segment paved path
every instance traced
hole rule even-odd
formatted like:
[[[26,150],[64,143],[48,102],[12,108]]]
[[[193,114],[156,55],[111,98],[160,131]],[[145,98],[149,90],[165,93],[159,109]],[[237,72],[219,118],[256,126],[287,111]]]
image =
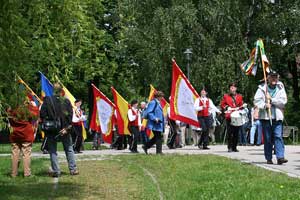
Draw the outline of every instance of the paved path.
[[[226,145],[213,145],[215,146],[210,146],[211,150],[201,150],[194,146],[186,146],[182,148],[174,149],[170,150],[165,146],[163,146],[163,153],[168,154],[182,154],[180,155],[189,154],[212,154],[226,157],[239,160],[243,162],[249,163],[273,171],[285,173],[290,176],[300,178],[300,146],[287,145],[285,151],[286,158],[290,161],[288,163],[281,165],[274,164],[272,165],[267,165],[265,159],[264,160],[263,146],[242,146],[238,147],[239,152],[232,153],[228,153]],[[126,150],[118,150],[106,149],[108,150],[85,151],[81,154],[77,154],[76,159],[85,160],[85,158],[97,156],[98,157],[116,155],[126,155],[133,154]],[[31,154],[34,157],[47,157],[48,159],[49,155],[35,152]],[[147,151],[151,154],[155,154],[155,148],[153,148]],[[144,153],[140,145],[138,148],[140,155]],[[64,156],[64,152],[59,152],[59,156]],[[8,156],[11,154],[0,154],[0,156]],[[276,159],[273,155],[273,162],[276,163]]]

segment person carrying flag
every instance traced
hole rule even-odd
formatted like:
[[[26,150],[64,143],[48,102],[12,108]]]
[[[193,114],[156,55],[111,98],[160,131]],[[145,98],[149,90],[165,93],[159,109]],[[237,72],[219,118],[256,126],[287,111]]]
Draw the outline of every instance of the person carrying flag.
[[[282,136],[283,126],[283,120],[284,116],[283,114],[284,108],[287,102],[287,95],[283,83],[279,81],[279,77],[278,73],[271,70],[267,78],[267,85],[264,83],[258,86],[258,88],[254,97],[254,105],[259,108],[259,119],[262,123],[264,138],[264,154],[268,164],[273,164],[272,157],[272,148],[274,144],[276,154],[277,162],[280,165],[289,161],[284,157],[284,144]],[[269,116],[268,109],[271,109],[271,116]]]

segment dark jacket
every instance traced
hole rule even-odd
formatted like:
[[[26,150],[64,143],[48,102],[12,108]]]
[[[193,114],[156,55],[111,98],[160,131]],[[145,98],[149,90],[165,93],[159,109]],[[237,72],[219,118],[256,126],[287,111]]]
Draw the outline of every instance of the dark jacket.
[[[47,96],[46,98],[45,96],[40,112],[40,117],[42,121],[45,119],[52,120],[56,119],[60,119],[60,120],[62,124],[62,128],[66,128],[70,125],[72,124],[72,120],[73,112],[71,104],[69,100],[63,97],[59,96]]]

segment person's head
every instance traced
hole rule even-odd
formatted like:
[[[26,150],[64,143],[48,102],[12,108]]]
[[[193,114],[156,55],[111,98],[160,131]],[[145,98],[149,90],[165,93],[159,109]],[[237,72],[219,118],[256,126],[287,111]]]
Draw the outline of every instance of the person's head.
[[[142,101],[140,104],[140,108],[143,109],[146,107],[146,102]]]
[[[206,97],[208,93],[206,89],[207,88],[202,88],[201,92],[200,93],[201,97]]]
[[[138,101],[135,99],[131,101],[131,106],[135,108],[139,107],[138,106]]]
[[[63,96],[63,91],[62,86],[58,83],[57,82],[53,84],[53,91],[54,95],[61,96]]]
[[[156,91],[154,94],[154,98],[159,99],[157,100],[161,100],[164,96],[164,93],[161,91]]]
[[[82,100],[80,99],[76,99],[75,101],[75,105],[76,107],[80,107],[82,104]]]
[[[233,82],[229,84],[229,90],[230,94],[235,95],[237,90],[237,84],[234,82]]]
[[[268,77],[268,84],[272,87],[276,86],[277,83],[279,79],[279,74],[276,72],[272,70],[272,71],[269,72]]]

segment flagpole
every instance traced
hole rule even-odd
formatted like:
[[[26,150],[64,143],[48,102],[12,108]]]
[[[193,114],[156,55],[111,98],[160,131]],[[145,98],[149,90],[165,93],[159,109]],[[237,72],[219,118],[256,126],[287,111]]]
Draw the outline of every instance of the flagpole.
[[[270,99],[269,101],[267,88],[268,87],[267,84],[267,80],[266,73],[265,64],[263,60],[262,55],[261,46],[260,48],[261,60],[263,68],[264,79],[265,85],[265,91],[266,103],[270,104]],[[272,127],[272,117],[271,108],[268,108],[268,114],[270,119],[270,123]],[[260,38],[259,40],[261,40]]]
[[[30,91],[33,96],[37,98],[36,99],[40,102],[38,103],[42,104],[42,101],[34,92],[20,77],[20,76],[16,74],[16,75],[19,80],[26,88],[26,89]]]

